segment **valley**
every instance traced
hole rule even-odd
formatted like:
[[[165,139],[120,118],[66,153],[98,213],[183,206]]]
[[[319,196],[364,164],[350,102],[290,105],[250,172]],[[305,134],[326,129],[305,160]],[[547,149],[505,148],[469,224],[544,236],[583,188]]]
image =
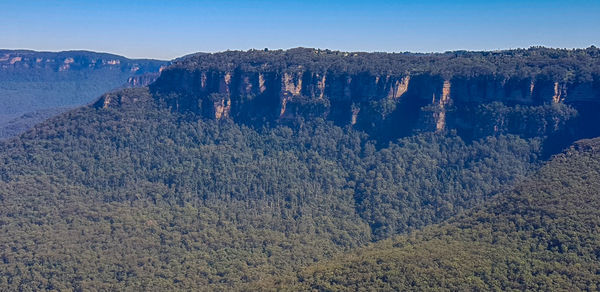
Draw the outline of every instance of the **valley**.
[[[512,290],[594,290],[600,285],[598,251],[598,148],[597,110],[600,100],[600,51],[594,47],[570,50],[534,47],[527,49],[487,52],[453,52],[429,54],[358,53],[311,49],[229,51],[214,54],[200,53],[176,59],[150,85],[142,75],[128,88],[97,94],[97,99],[44,120],[18,136],[0,142],[0,260],[0,290],[310,290]]]

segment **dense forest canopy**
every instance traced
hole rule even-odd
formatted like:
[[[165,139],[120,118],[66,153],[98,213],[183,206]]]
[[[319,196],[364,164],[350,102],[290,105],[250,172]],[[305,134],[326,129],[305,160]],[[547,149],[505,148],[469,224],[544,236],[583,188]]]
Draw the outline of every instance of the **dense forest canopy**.
[[[256,284],[266,277],[290,275],[302,267],[370,242],[438,223],[483,202],[490,196],[508,189],[512,183],[522,180],[538,167],[543,137],[522,137],[500,133],[468,144],[452,133],[424,133],[399,140],[378,150],[368,135],[348,127],[341,128],[323,120],[310,121],[300,125],[255,129],[226,120],[200,119],[158,107],[146,89],[134,89],[117,93],[122,98],[139,101],[116,108],[84,107],[51,119],[19,137],[0,144],[1,226],[4,233],[0,285],[8,289],[48,289],[73,287],[84,290],[93,287],[112,289],[238,288]]]
[[[427,290],[431,289],[456,290],[542,290],[594,291],[600,287],[600,211],[600,139],[580,141],[564,154],[557,156],[538,173],[516,187],[513,191],[500,195],[484,205],[450,220],[446,223],[404,236],[393,238],[339,257],[334,260],[305,269],[297,276],[294,290],[324,290],[328,291],[373,289],[392,290]]]
[[[582,82],[589,81],[600,73],[600,49],[594,46],[584,49],[556,49],[541,47],[499,51],[455,51],[443,53],[382,53],[346,52],[306,48],[299,48],[287,50],[266,50],[230,51],[219,53],[201,53],[188,56],[175,62],[174,69],[183,68],[190,70],[205,70],[209,69],[225,71],[238,69],[245,71],[283,71],[306,70],[316,72],[344,72],[348,74],[363,73],[400,75],[426,73],[433,75],[442,75],[449,80],[453,77],[469,77],[485,75],[496,75],[509,77],[535,77],[542,74],[558,81]]]

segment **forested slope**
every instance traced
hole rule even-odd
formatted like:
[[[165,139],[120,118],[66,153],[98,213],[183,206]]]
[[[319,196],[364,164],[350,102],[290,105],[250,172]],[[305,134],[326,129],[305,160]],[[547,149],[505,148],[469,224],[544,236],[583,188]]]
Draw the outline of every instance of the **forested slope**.
[[[2,231],[0,285],[5,289],[98,288],[125,289],[222,288],[237,289],[274,275],[287,275],[304,266],[376,240],[438,222],[481,202],[487,197],[522,179],[537,167],[541,138],[524,139],[510,135],[497,135],[467,145],[457,135],[428,133],[397,141],[379,150],[364,133],[318,120],[295,127],[280,126],[255,130],[226,120],[217,121],[198,119],[158,107],[144,88],[111,94],[109,100],[122,102],[119,108],[85,107],[48,120],[19,137],[0,144],[0,227]]]
[[[467,212],[443,224],[417,232],[387,240],[342,256],[337,259],[308,268],[301,272],[294,289],[341,290],[379,289],[384,290],[497,290],[594,291],[600,289],[600,139],[581,141],[564,154],[558,155],[535,175],[517,186],[513,191],[498,195],[483,207]]]

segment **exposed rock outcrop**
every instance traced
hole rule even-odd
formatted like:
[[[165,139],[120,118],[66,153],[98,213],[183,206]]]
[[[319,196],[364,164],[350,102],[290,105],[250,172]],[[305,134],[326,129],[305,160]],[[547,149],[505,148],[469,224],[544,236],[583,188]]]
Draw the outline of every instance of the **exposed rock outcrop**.
[[[242,121],[248,118],[249,111],[255,111],[259,108],[263,118],[272,121],[293,119],[303,112],[300,108],[313,106],[318,100],[327,99],[329,104],[325,114],[317,114],[332,120],[338,124],[362,125],[373,124],[373,103],[387,99],[396,104],[396,109],[386,115],[394,118],[397,123],[409,123],[409,117],[403,118],[402,112],[408,110],[415,111],[422,115],[431,113],[421,111],[421,107],[431,105],[437,109],[432,113],[436,131],[444,131],[447,127],[447,107],[462,107],[495,101],[499,101],[509,104],[538,105],[548,103],[570,103],[582,101],[599,101],[598,92],[594,91],[594,87],[598,87],[597,83],[568,84],[544,79],[533,79],[499,78],[494,76],[458,77],[447,80],[439,76],[424,74],[399,76],[389,75],[382,76],[367,74],[349,75],[342,72],[245,72],[237,70],[232,72],[208,71],[191,71],[172,69],[167,69],[152,87],[152,93],[166,100],[169,105],[181,112],[189,111],[204,114],[208,117],[219,119],[228,117]],[[217,100],[210,100],[210,96],[215,94],[222,96]]]
[[[439,109],[434,113],[434,117],[436,122],[436,131],[444,131],[446,124],[446,107],[450,102],[451,83],[447,80],[443,82],[442,93],[440,100],[436,102],[435,97],[435,93],[432,103],[437,105]]]
[[[144,102],[146,103],[152,101],[151,96],[146,88],[130,88],[104,94],[95,102],[91,106],[98,108],[114,108],[130,106],[135,106],[140,103]]]

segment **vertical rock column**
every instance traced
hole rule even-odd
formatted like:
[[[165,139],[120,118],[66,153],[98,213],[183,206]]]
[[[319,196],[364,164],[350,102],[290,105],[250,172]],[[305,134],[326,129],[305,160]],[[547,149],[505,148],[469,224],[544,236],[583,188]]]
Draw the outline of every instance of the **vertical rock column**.
[[[287,107],[287,103],[291,100],[293,96],[300,96],[302,87],[302,78],[301,74],[294,76],[288,73],[284,73],[282,80],[281,104],[280,117],[282,117],[285,115]]]
[[[213,104],[214,108],[214,115],[217,120],[224,118],[228,118],[230,116],[231,106],[231,95],[230,91],[229,86],[231,82],[231,74],[227,72],[221,81],[220,85],[219,92],[223,97],[215,100]]]
[[[447,79],[443,84],[441,97],[438,103],[439,110],[434,113],[434,117],[436,122],[436,131],[439,132],[444,130],[446,125],[446,105],[450,103],[451,99],[450,100],[451,84]],[[435,101],[435,95],[434,97],[434,103]]]

